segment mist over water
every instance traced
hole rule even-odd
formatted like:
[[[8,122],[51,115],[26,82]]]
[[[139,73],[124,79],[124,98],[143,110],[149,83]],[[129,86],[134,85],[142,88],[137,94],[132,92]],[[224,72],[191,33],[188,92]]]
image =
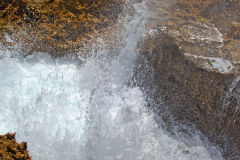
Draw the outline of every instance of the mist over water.
[[[4,55],[0,62],[0,134],[4,134],[8,132],[16,132],[17,141],[28,141],[28,149],[34,160],[209,160],[213,159],[218,160],[222,159],[220,152],[215,151],[213,156],[204,146],[200,138],[196,138],[194,144],[186,144],[181,141],[170,136],[160,127],[154,119],[154,114],[147,107],[144,93],[137,87],[131,87],[128,85],[132,78],[135,61],[137,55],[135,51],[138,40],[143,36],[144,32],[145,19],[144,4],[135,5],[136,12],[131,21],[125,24],[126,30],[123,35],[125,44],[119,53],[114,53],[114,58],[108,60],[95,56],[88,58],[85,62],[80,65],[76,60],[69,58],[63,58],[53,59],[48,54],[40,53],[24,58],[13,58],[6,56],[4,50],[0,55]]]

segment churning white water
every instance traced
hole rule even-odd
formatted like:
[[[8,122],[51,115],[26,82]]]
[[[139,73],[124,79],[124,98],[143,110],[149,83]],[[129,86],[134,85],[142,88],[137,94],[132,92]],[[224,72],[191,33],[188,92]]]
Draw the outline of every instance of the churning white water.
[[[144,27],[144,14],[142,5],[136,6],[136,12],[132,20],[126,24],[126,30],[124,34],[126,44],[116,56],[110,60],[94,56],[86,60],[83,64],[79,65],[76,61],[65,58],[59,59],[54,59],[46,54],[40,53],[24,58],[13,58],[6,56],[6,52],[2,51],[3,58],[0,61],[0,134],[4,134],[8,132],[17,132],[17,141],[27,141],[30,154],[34,160],[200,160],[221,159],[220,152],[216,151],[212,155],[204,146],[200,139],[196,139],[196,143],[192,144],[186,144],[168,135],[153,119],[154,114],[146,108],[145,96],[139,88],[135,87],[129,87],[128,83],[131,79],[133,73],[134,61],[136,57],[135,50],[138,39],[143,35]]]

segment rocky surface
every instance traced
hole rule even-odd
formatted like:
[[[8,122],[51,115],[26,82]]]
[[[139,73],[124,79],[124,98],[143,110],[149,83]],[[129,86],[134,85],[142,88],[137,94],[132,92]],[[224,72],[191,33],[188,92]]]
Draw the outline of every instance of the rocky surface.
[[[75,52],[81,48],[92,38],[96,38],[99,33],[107,31],[107,27],[115,23],[119,15],[122,11],[124,7],[124,0],[85,0],[81,1],[75,0],[62,1],[58,0],[5,0],[0,2],[0,41],[9,48],[18,49],[22,50],[25,55],[37,51],[48,52],[55,56],[62,56],[71,52]]]
[[[5,135],[0,135],[0,159],[3,160],[31,160],[31,158],[28,154],[27,147],[27,143],[25,142],[20,143],[22,144],[17,143],[15,138],[15,134],[11,134],[9,133]]]
[[[150,9],[150,17],[147,24],[148,34],[143,42],[139,43],[139,51],[140,55],[138,68],[136,72],[136,78],[140,79],[139,85],[150,91],[150,99],[154,100],[158,106],[159,113],[168,124],[173,117],[186,124],[193,124],[213,142],[219,145],[223,150],[223,155],[228,159],[236,160],[240,159],[240,113],[239,93],[240,89],[239,66],[239,60],[240,56],[239,51],[240,42],[239,37],[240,11],[240,4],[238,0],[201,0],[197,1],[191,0],[165,0],[161,1],[149,1],[148,5]],[[148,73],[141,73],[146,70]]]
[[[187,0],[172,0],[170,1],[164,1],[158,2],[158,1],[151,3],[152,10],[152,14],[149,25],[151,32],[163,32],[175,38],[174,41],[180,48],[188,58],[195,59],[197,64],[206,69],[227,73],[239,73],[239,63],[240,57],[239,50],[240,42],[239,38],[240,28],[239,29],[240,21],[240,14],[239,12],[240,4],[238,0],[234,0],[230,1],[226,0],[210,0],[206,1],[200,0],[201,1]],[[211,58],[220,58],[225,60],[228,65],[216,67],[216,66],[210,64],[215,60]],[[201,63],[197,63],[200,59]]]
[[[158,105],[157,112],[162,115],[163,120],[170,125],[172,116],[178,121],[188,124],[193,124],[213,142],[219,145],[223,150],[223,154],[227,159],[240,160],[240,74],[240,11],[240,4],[238,0],[146,0],[150,14],[147,25],[148,34],[145,39],[139,45],[138,51],[140,55],[139,62],[135,77],[139,79],[139,86],[144,87],[150,98],[154,100]],[[81,1],[71,0],[67,1],[51,0],[6,0],[0,2],[0,40],[4,46],[10,47],[19,47],[27,54],[37,51],[42,51],[50,53],[55,56],[62,56],[70,52],[74,52],[83,47],[90,38],[96,39],[96,33],[105,35],[111,32],[108,27],[115,23],[124,6],[123,0]],[[1,138],[9,139],[12,143],[14,140],[14,135],[9,135],[0,137]]]

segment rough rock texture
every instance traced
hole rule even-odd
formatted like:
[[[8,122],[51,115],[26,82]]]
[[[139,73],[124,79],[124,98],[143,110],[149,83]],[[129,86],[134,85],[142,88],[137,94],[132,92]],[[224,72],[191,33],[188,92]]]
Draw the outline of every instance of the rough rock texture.
[[[239,62],[240,56],[239,51],[240,42],[239,37],[240,11],[240,4],[238,0],[197,0],[169,0],[157,1],[152,0],[148,4],[151,14],[147,24],[148,34],[144,41],[140,43],[138,50],[140,54],[138,69],[135,76],[140,79],[139,85],[152,92],[151,98],[159,105],[158,112],[162,113],[163,119],[168,123],[172,117],[167,113],[168,111],[178,120],[187,124],[192,123],[214,143],[218,144],[223,150],[223,154],[227,159],[240,160],[240,93]]]
[[[124,1],[122,0],[84,0],[80,1],[76,0],[23,0],[4,0],[0,2],[0,41],[6,46],[12,46],[17,44],[25,52],[30,53],[34,51],[42,51],[51,53],[56,56],[61,56],[67,53],[72,52],[80,48],[90,39],[93,34],[96,38],[96,33],[104,30],[108,26],[114,23],[123,9]]]
[[[31,158],[28,154],[27,147],[27,143],[25,142],[20,143],[22,144],[18,144],[15,139],[15,134],[11,134],[9,133],[5,135],[0,135],[0,159],[3,160],[31,160]]]
[[[175,38],[174,41],[180,48],[188,58],[194,59],[198,61],[201,60],[201,63],[195,62],[202,67],[212,71],[213,70],[227,73],[232,72],[239,73],[239,68],[240,56],[239,52],[240,41],[239,37],[240,29],[240,4],[238,0],[206,0],[208,1],[200,0],[196,1],[192,0],[173,0],[167,1],[166,0],[159,2],[157,1],[151,2],[152,12],[153,12],[148,24],[152,33],[163,32]],[[214,60],[208,57],[224,59],[226,63],[231,62],[228,66],[215,67],[208,64]]]

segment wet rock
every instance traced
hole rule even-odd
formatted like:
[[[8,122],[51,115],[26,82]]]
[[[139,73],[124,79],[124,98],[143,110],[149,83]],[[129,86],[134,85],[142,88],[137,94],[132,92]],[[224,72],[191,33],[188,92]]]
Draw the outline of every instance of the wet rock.
[[[146,91],[158,106],[156,110],[162,117],[164,121],[170,124],[173,115],[176,121],[180,121],[186,124],[193,124],[213,142],[219,145],[223,150],[224,158],[236,160],[240,159],[240,123],[239,104],[240,94],[239,63],[240,57],[239,51],[240,42],[238,38],[240,17],[239,13],[240,7],[239,1],[235,0],[230,1],[224,0],[210,0],[206,1],[182,0],[172,0],[170,1],[149,1],[148,5],[151,10],[151,16],[148,21],[147,26],[148,32],[146,38],[139,45],[138,49],[140,56],[135,77],[139,82],[139,86],[144,87]]]
[[[25,142],[20,143],[22,144],[17,143],[15,138],[15,134],[11,134],[9,133],[5,135],[0,135],[0,159],[5,160],[31,160],[31,158],[28,153],[27,148],[27,143]]]
[[[71,0],[67,1],[49,0],[37,0],[33,1],[29,0],[5,0],[0,2],[0,41],[6,46],[16,45],[26,53],[31,53],[35,51],[39,51],[48,52],[56,56],[60,56],[75,51],[83,46],[93,35],[96,37],[97,33],[106,30],[106,27],[115,23],[119,15],[123,11],[124,0],[103,0],[99,1],[93,0],[83,1]],[[11,38],[11,41],[7,40]]]
[[[239,1],[213,0],[204,1],[184,0],[177,0],[175,1],[166,2],[164,1],[160,2],[156,1],[154,5],[151,6],[153,15],[149,21],[148,25],[151,30],[155,30],[155,32],[161,32],[165,33],[174,37],[174,41],[187,56],[192,59],[197,59],[195,63],[204,66],[200,63],[198,63],[199,59],[203,60],[210,57],[215,58],[220,58],[228,61],[235,67],[227,71],[230,73],[234,73],[239,74],[239,64],[240,60],[239,47],[240,46],[239,33],[240,16],[239,12],[240,6]],[[205,66],[205,69],[218,71],[220,72],[223,70],[219,70],[215,67]]]
[[[239,156],[239,146],[240,142],[239,138],[240,126],[240,119],[238,107],[239,89],[237,86],[233,87],[235,93],[231,95],[228,93],[231,85],[235,77],[233,74],[223,74],[216,72],[211,72],[197,65],[186,57],[180,51],[177,45],[166,35],[160,35],[151,39],[147,39],[139,50],[142,60],[139,62],[141,67],[136,71],[139,72],[135,76],[139,78],[141,83],[141,87],[148,88],[152,93],[151,97],[155,102],[159,104],[159,100],[163,101],[164,105],[159,105],[157,110],[163,119],[168,123],[170,117],[168,113],[170,111],[175,116],[177,121],[182,121],[187,124],[192,123],[215,143],[219,144],[224,150],[225,157],[230,157]],[[150,70],[147,67],[153,68],[149,76],[141,76],[141,71]],[[226,102],[231,104],[226,105]]]

